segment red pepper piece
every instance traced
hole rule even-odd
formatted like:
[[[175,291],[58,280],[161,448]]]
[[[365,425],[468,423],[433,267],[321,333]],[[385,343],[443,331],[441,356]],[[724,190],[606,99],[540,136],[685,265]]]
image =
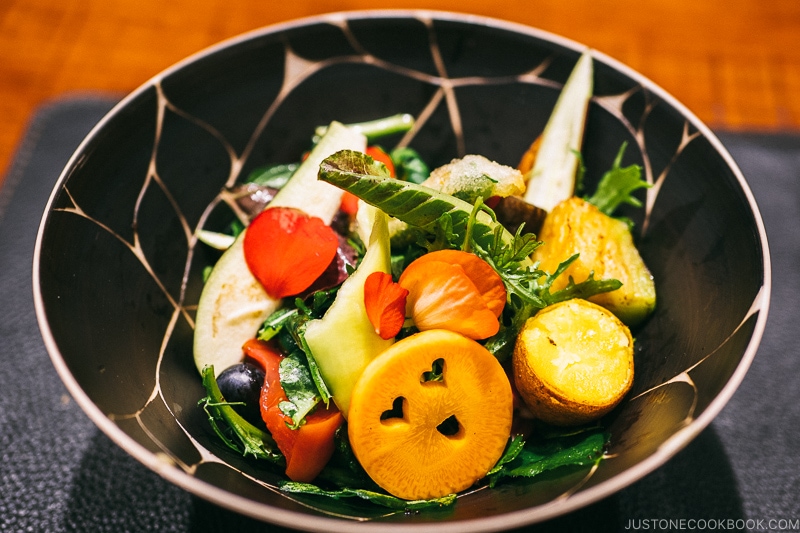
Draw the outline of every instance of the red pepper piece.
[[[262,341],[251,339],[245,343],[243,348],[245,355],[255,361],[263,367],[265,372],[265,382],[261,392],[260,405],[262,418],[281,452],[284,456],[287,464],[286,475],[294,481],[309,482],[316,478],[330,459],[335,449],[335,433],[344,418],[332,402],[328,408],[320,406],[305,418],[305,423],[297,429],[291,429],[291,418],[283,414],[279,406],[287,397],[280,381],[279,368],[283,356]]]

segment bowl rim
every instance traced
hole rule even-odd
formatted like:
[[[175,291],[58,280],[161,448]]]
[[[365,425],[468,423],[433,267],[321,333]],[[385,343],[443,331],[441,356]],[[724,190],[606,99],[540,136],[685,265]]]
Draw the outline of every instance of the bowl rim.
[[[101,431],[136,460],[171,483],[218,506],[252,518],[282,526],[322,532],[349,531],[379,532],[435,529],[442,532],[462,533],[503,530],[543,521],[564,515],[601,500],[636,482],[663,465],[703,431],[727,404],[743,380],[756,354],[764,332],[768,314],[772,282],[771,262],[767,237],[761,214],[751,190],[736,162],[711,129],[677,99],[642,74],[602,52],[592,48],[592,57],[630,78],[678,111],[712,146],[734,175],[751,209],[762,250],[763,284],[753,303],[758,312],[752,335],[738,365],[719,393],[698,417],[672,435],[652,454],[621,473],[571,496],[565,500],[556,500],[526,509],[495,516],[437,523],[404,524],[375,521],[358,521],[299,513],[278,508],[231,493],[174,467],[170,461],[147,449],[127,434],[95,405],[71,373],[50,329],[40,285],[40,268],[43,238],[55,199],[73,169],[80,161],[87,146],[121,110],[160,80],[201,59],[253,39],[314,24],[383,18],[416,18],[483,26],[539,38],[579,53],[589,47],[576,41],[533,26],[498,18],[455,11],[424,9],[374,9],[333,11],[266,25],[223,40],[202,49],[156,74],[121,99],[87,134],[70,157],[53,188],[42,215],[34,247],[32,280],[35,312],[45,347],[58,374],[75,401]]]

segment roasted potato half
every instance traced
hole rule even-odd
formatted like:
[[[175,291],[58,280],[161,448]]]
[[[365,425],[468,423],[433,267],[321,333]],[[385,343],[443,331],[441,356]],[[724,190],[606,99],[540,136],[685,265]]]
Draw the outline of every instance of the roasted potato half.
[[[610,311],[586,300],[573,299],[549,306],[527,320],[517,339],[513,356],[514,381],[519,395],[536,418],[553,425],[578,425],[598,419],[615,408],[629,390],[633,382],[633,340],[629,329]]]

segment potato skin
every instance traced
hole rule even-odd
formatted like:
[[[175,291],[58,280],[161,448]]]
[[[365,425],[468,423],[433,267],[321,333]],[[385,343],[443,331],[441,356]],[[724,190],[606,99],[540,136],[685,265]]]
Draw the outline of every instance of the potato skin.
[[[652,313],[656,303],[656,295],[653,277],[638,252],[628,227],[624,222],[605,215],[589,202],[577,197],[573,197],[557,205],[546,217],[538,237],[545,243],[534,252],[533,259],[540,261],[540,269],[554,273],[560,262],[576,253],[581,254],[554,283],[552,287],[553,291],[565,288],[571,276],[577,284],[586,280],[593,270],[595,279],[617,279],[622,283],[622,287],[614,291],[593,296],[590,300],[611,310],[630,328],[640,324]]]
[[[514,382],[519,395],[534,416],[547,423],[562,426],[579,425],[599,419],[616,407],[631,388],[633,381],[633,340],[629,329],[608,310],[585,300],[574,299],[549,306],[528,320],[518,336],[512,360]],[[553,370],[561,364],[565,367],[560,370]],[[564,373],[564,368],[569,368],[569,372]]]

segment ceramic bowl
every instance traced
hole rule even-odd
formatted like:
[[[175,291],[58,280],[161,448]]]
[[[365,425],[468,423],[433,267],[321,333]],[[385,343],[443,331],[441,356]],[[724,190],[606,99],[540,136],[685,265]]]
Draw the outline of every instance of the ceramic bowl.
[[[405,112],[417,117],[417,128],[406,141],[433,167],[470,152],[513,166],[545,125],[563,83],[585,47],[536,29],[491,19],[442,12],[382,11],[330,14],[260,29],[201,52],[153,78],[120,102],[83,141],[64,170],[52,194],[37,238],[34,270],[35,300],[43,337],[57,371],[76,400],[100,428],[133,457],[183,489],[239,513],[280,525],[319,531],[383,531],[395,528],[463,532],[517,527],[562,515],[612,494],[659,467],[706,427],[734,393],[755,355],[765,324],[770,292],[769,254],[761,218],[745,179],[715,135],[676,100],[642,76],[601,53],[595,52],[594,95],[589,107],[583,152],[587,184],[595,183],[612,162],[623,141],[628,143],[624,164],[639,164],[651,186],[642,197],[644,208],[630,210],[640,251],[655,278],[659,301],[654,315],[636,331],[635,383],[621,406],[605,420],[612,437],[605,460],[594,470],[561,473],[465,493],[451,509],[417,513],[388,513],[364,506],[286,495],[275,489],[279,477],[272,469],[242,459],[222,446],[210,430],[198,400],[205,395],[192,356],[194,314],[203,283],[202,272],[216,257],[193,237],[198,228],[220,229],[234,217],[229,209],[215,208],[221,191],[263,164],[295,161],[307,145],[315,127],[336,120],[347,124]]]

